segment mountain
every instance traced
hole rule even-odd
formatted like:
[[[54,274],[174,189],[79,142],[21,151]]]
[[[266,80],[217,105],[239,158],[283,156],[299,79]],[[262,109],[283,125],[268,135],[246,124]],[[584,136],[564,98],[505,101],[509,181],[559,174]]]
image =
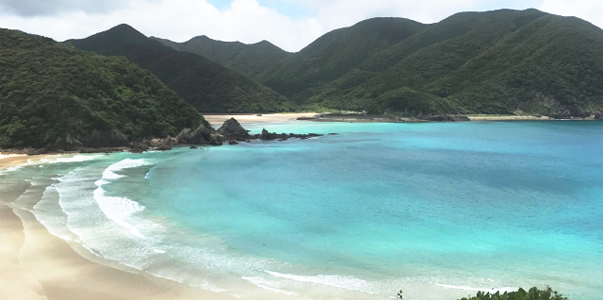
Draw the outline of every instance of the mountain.
[[[255,79],[260,74],[272,66],[281,62],[291,54],[268,42],[264,41],[254,44],[245,44],[238,42],[224,42],[213,40],[205,36],[198,36],[184,43],[176,43],[168,40],[150,37],[176,50],[198,54],[214,62],[222,65],[249,78]]]
[[[107,147],[124,146],[133,141],[144,138],[174,136],[184,128],[193,128],[201,123],[209,125],[201,115],[151,73],[138,67],[124,58],[99,56],[93,53],[80,51],[70,45],[58,43],[50,39],[13,30],[0,29],[0,148],[46,147],[60,149],[67,143],[80,143],[87,147]]]
[[[150,39],[128,25],[120,25],[107,31],[96,34],[85,39],[66,41],[81,50],[92,51],[100,55],[113,56],[124,56],[142,68],[149,70],[156,75],[170,88],[199,111],[206,113],[235,112],[272,112],[289,111],[293,109],[293,104],[283,96],[260,84],[196,54],[181,52],[166,46],[155,40]]]
[[[405,111],[412,114],[423,113],[460,112],[465,113],[501,113],[528,112],[533,114],[586,116],[603,108],[603,30],[579,19],[556,16],[533,10],[519,11],[503,10],[483,13],[459,13],[437,24],[432,25],[389,48],[374,55],[357,68],[339,79],[323,86],[321,93],[316,94],[309,100],[327,106],[374,111]],[[358,79],[357,73],[362,74],[362,78],[350,86],[349,81]]]
[[[326,34],[297,53],[259,75],[256,79],[293,100],[302,104],[307,98],[320,93],[323,85],[343,76],[369,58],[375,53],[388,48],[424,29],[425,25],[410,20],[397,18],[377,18],[367,20],[349,28],[339,29]]]
[[[428,25],[401,18],[378,18],[366,20],[351,27],[335,30],[326,34],[299,52],[280,57],[268,66],[264,65],[244,71],[257,81],[288,97],[306,109],[343,109],[381,113],[385,112],[408,115],[429,115],[446,113],[539,114],[556,117],[587,116],[603,109],[603,30],[585,21],[572,17],[563,17],[530,9],[525,11],[508,10],[457,13],[438,23]],[[204,42],[204,53],[221,53],[236,52],[237,43]],[[234,64],[234,60],[226,56],[214,60],[224,65]],[[179,50],[195,51],[192,44]]]

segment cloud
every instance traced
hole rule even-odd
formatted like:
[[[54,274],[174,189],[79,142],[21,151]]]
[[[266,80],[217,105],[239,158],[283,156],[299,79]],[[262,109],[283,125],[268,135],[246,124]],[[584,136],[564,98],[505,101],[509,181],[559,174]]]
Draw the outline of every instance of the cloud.
[[[67,9],[54,15],[49,14],[43,15],[25,16],[3,12],[5,16],[0,16],[0,26],[21,30],[50,37],[60,41],[73,38],[83,38],[122,23],[128,23],[146,35],[166,38],[181,42],[199,35],[206,35],[215,39],[229,41],[241,41],[247,43],[254,43],[263,40],[268,40],[290,51],[297,51],[322,34],[324,29],[315,18],[293,19],[274,10],[260,5],[256,0],[234,0],[229,7],[221,11],[205,0],[129,0],[108,12],[100,10],[85,10]]]
[[[459,11],[497,9],[507,6],[522,8],[533,4],[543,10],[564,15],[575,15],[602,26],[603,4],[600,0],[584,0],[578,5],[572,0],[534,0],[522,1],[482,0],[278,0],[56,0],[0,0],[0,27],[7,27],[50,37],[60,41],[72,38],[83,38],[122,23],[127,23],[149,36],[156,36],[182,42],[199,35],[205,35],[218,40],[251,43],[267,40],[288,51],[297,51],[332,29],[350,26],[360,21],[373,17],[403,17],[425,23],[437,22]],[[291,13],[294,9],[304,10],[303,14]],[[211,3],[220,3],[219,8]],[[270,7],[279,7],[280,11]]]
[[[306,5],[312,7],[318,11],[317,16],[323,24],[331,29],[343,26],[349,26],[366,19],[374,17],[402,17],[425,23],[435,23],[457,12],[461,11],[470,10],[479,4],[480,0],[431,0],[411,1],[389,0],[287,0],[287,1]]]
[[[570,0],[544,0],[538,9],[551,13],[566,16],[575,16],[590,22],[599,27],[603,27],[603,1],[597,0],[584,0],[580,1]]]
[[[46,0],[42,1],[36,0],[0,0],[0,10],[13,13],[19,16],[30,17],[44,15],[55,15],[67,11],[101,12],[108,12],[122,6],[128,1],[116,0],[51,0],[53,1]]]
[[[0,26],[13,28],[62,40],[73,38],[83,38],[121,23],[128,23],[145,34],[182,42],[199,35],[205,35],[220,40],[253,43],[266,39],[288,51],[298,51],[328,31],[342,27],[350,26],[367,18],[381,16],[405,17],[424,22],[435,22],[459,10],[470,9],[478,0],[434,0],[412,1],[388,0],[286,0],[298,7],[307,7],[314,15],[296,18],[288,16],[274,9],[260,5],[257,0],[233,0],[227,8],[220,10],[206,0],[57,0],[53,1],[15,0],[0,0],[0,7],[10,8],[1,11]]]

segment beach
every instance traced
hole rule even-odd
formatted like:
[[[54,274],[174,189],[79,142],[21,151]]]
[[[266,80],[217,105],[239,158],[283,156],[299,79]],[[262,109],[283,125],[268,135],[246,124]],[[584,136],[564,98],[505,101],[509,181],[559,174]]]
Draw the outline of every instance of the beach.
[[[256,131],[267,123],[285,132],[338,132],[342,135],[289,143],[259,144],[255,147],[228,146],[212,148],[212,152],[182,148],[171,151],[139,154],[113,153],[107,155],[48,155],[42,156],[4,155],[0,158],[0,299],[237,299],[298,299],[303,296],[320,299],[387,299],[403,288],[406,299],[416,299],[427,290],[429,300],[456,299],[480,289],[512,290],[520,286],[543,286],[548,283],[560,290],[573,292],[593,286],[584,299],[597,292],[598,286],[585,281],[598,277],[598,271],[584,268],[590,277],[572,273],[566,276],[580,283],[579,289],[557,281],[535,277],[509,278],[504,271],[509,263],[514,269],[514,250],[523,247],[522,230],[511,233],[499,230],[508,226],[502,221],[482,220],[488,213],[472,216],[490,227],[477,237],[473,226],[464,226],[466,212],[490,209],[492,214],[507,205],[516,207],[535,197],[532,186],[499,197],[499,190],[489,188],[488,182],[471,183],[472,177],[450,174],[446,170],[472,167],[481,180],[499,182],[499,177],[484,171],[479,163],[501,159],[496,153],[463,151],[464,147],[488,140],[491,131],[500,130],[502,136],[518,137],[512,145],[525,143],[532,135],[551,136],[535,122],[491,123],[488,131],[477,131],[485,125],[480,122],[402,124],[382,123],[365,124],[286,122],[304,115],[280,114],[267,116],[241,115],[208,116],[215,124],[233,116]],[[97,161],[108,158],[94,179],[129,172],[123,162],[134,163],[153,158],[157,165],[152,172],[132,169],[129,180],[115,181],[113,187],[134,194],[148,191],[150,196],[143,204],[152,209],[154,197],[163,212],[168,211],[162,199],[169,199],[174,208],[183,207],[196,212],[191,218],[218,222],[173,239],[194,245],[195,232],[201,232],[228,241],[221,233],[227,225],[238,229],[228,234],[252,233],[229,241],[233,247],[271,254],[269,262],[240,257],[215,246],[217,256],[186,254],[190,261],[166,261],[162,266],[187,279],[174,279],[169,273],[148,273],[125,265],[128,261],[108,261],[58,233],[40,213],[43,193],[55,180],[41,172],[55,161],[72,162],[86,170],[77,176],[60,176],[66,188],[92,172],[82,163],[92,156]],[[362,185],[365,179],[356,169],[371,170],[383,181],[395,179],[387,187],[371,190],[379,196],[356,193],[347,184]],[[405,273],[406,266],[397,253],[387,251],[368,256],[363,255],[384,249],[410,249],[405,256],[416,261],[436,262],[426,275]],[[353,209],[352,203],[358,203],[355,214],[362,215],[367,208],[376,207],[371,223],[395,229],[385,234],[374,234],[340,208]],[[286,255],[279,257],[268,251],[280,248],[282,238],[292,236],[293,248],[307,247],[308,251],[297,255],[305,260],[293,268]],[[380,154],[374,153],[372,159],[359,144],[374,147],[374,142],[384,150],[386,145],[398,145],[384,152],[392,157],[408,157],[386,168],[380,167]],[[203,270],[186,273],[198,259],[221,262],[210,267],[224,270],[228,276],[214,278]],[[339,253],[363,264],[359,273],[349,273],[325,253]],[[61,197],[67,214],[84,204],[80,196],[65,189]],[[473,249],[475,240],[479,240],[497,255],[496,261],[481,255],[464,256],[465,249]],[[29,172],[40,179],[33,185],[14,176],[1,174],[22,164],[31,165],[13,173]],[[546,159],[534,162],[532,154],[518,160],[521,165],[532,163],[549,170],[559,167]],[[537,172],[535,186],[544,181],[552,186],[561,185],[549,172]],[[440,265],[442,244],[455,251],[445,254],[453,264],[454,273]],[[167,241],[152,247],[170,256],[182,250]],[[563,196],[544,190],[535,198],[568,203]],[[234,195],[227,182],[244,183],[245,197]],[[551,265],[544,260],[542,264],[531,263],[533,272],[547,274]],[[317,172],[311,164],[303,163],[316,159],[324,163],[331,173]],[[578,197],[597,199],[597,191],[587,184]],[[457,194],[457,190],[471,190],[476,183],[483,198]],[[205,173],[195,168],[183,178],[176,172],[162,172],[174,168],[181,170],[202,165]],[[581,266],[592,258],[581,252],[569,260]],[[190,278],[216,280],[212,288],[191,283]],[[530,210],[512,209],[508,212],[518,218],[532,217]],[[541,250],[535,246],[517,265],[525,265]],[[325,230],[347,222],[354,229],[348,232]],[[280,190],[288,198],[270,198],[264,190]],[[505,238],[504,247],[486,237],[497,234]],[[580,122],[583,129],[597,131],[596,122]],[[409,194],[408,189],[416,186],[440,187],[417,190],[420,195]],[[501,149],[501,145],[493,140],[482,149]],[[154,183],[147,187],[127,181],[137,179]],[[478,205],[482,199],[494,199],[492,207]],[[286,231],[299,224],[311,232]],[[464,203],[455,196],[475,197],[460,207],[455,203]],[[237,263],[250,267],[252,275],[242,272]],[[235,204],[222,206],[215,199],[228,199]],[[457,235],[460,241],[446,242],[446,235]],[[436,177],[430,176],[427,170],[445,170]],[[540,156],[550,148],[544,146],[533,151]],[[450,147],[456,154],[438,151],[438,147]],[[313,216],[330,211],[329,218],[317,219]],[[401,208],[405,209],[386,215],[379,212]],[[439,227],[442,216],[446,216],[448,225]],[[291,178],[291,184],[281,182],[275,178]],[[427,221],[412,219],[419,212]],[[80,224],[91,221],[82,213]],[[454,181],[442,186],[441,177]],[[104,225],[94,222],[94,233]],[[436,138],[426,141],[422,137],[435,134]],[[589,157],[588,153],[563,159]],[[346,157],[360,157],[364,160],[349,161]],[[428,210],[436,210],[431,223]],[[505,159],[495,166],[504,170]],[[462,138],[448,138],[463,131]],[[341,193],[336,188],[340,183],[346,191]],[[140,201],[127,193],[120,196]],[[93,189],[83,187],[92,198]],[[564,141],[571,138],[568,134],[558,138]],[[179,215],[174,220],[183,221],[187,217]],[[434,207],[430,199],[443,204]],[[100,203],[96,196],[91,207]],[[480,265],[491,265],[485,272]],[[300,215],[294,219],[278,217]],[[350,244],[357,239],[368,242]],[[191,194],[179,194],[190,188]],[[247,201],[256,204],[250,210]],[[584,253],[596,253],[597,247]],[[400,198],[401,194],[410,195],[408,199]],[[165,196],[156,191],[170,191]],[[407,214],[403,221],[396,216]],[[119,247],[112,244],[103,250]],[[174,182],[187,189],[178,189]],[[384,242],[384,247],[372,247]],[[556,263],[556,257],[546,257]],[[74,206],[65,207],[70,200]]]
[[[267,123],[276,122],[280,123],[295,120],[301,117],[304,121],[325,122],[367,123],[407,123],[430,122],[414,118],[400,118],[394,119],[381,115],[356,115],[358,114],[330,115],[327,114],[316,118],[318,113],[278,113],[276,114],[266,114],[262,115],[248,114],[210,114],[204,115],[205,119],[215,126],[219,127],[225,121],[233,117],[242,124]],[[466,115],[470,121],[540,121],[555,120],[549,117],[545,116],[515,115],[489,115],[483,114],[481,115]],[[593,117],[582,119],[574,119],[577,120],[592,120]]]
[[[260,115],[250,114],[205,114],[204,116],[206,120],[210,122],[214,126],[220,126],[222,123],[231,118],[235,118],[240,124],[260,123],[281,122],[285,122],[298,119],[296,118],[304,117],[306,118],[315,116],[317,113],[280,113],[278,114],[264,114]]]
[[[93,300],[168,299],[233,299],[227,295],[219,295],[213,292],[172,281],[138,273],[134,270],[127,271],[88,259],[80,255],[65,241],[51,234],[36,218],[30,211],[40,199],[43,189],[30,189],[30,184],[26,182],[1,182],[6,179],[0,177],[0,250],[0,299],[23,300],[41,300],[45,299],[68,300],[89,299]],[[30,160],[40,160],[49,156],[1,155],[0,160],[0,170],[26,163]]]
[[[19,165],[26,163],[30,157],[26,155],[16,154],[4,155],[6,154],[0,154],[0,170]]]

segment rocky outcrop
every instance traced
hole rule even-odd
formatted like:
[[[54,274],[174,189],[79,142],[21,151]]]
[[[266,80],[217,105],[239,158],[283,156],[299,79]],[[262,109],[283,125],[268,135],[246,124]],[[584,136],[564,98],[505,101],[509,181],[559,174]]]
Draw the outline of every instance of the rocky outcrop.
[[[31,148],[19,150],[15,149],[10,150],[14,153],[37,154],[75,152],[86,153],[103,153],[127,151],[134,153],[142,153],[149,150],[165,151],[172,150],[174,146],[185,145],[189,145],[191,149],[198,149],[197,145],[205,145],[220,146],[226,143],[232,145],[236,145],[240,142],[250,142],[254,140],[272,141],[276,140],[281,141],[286,141],[292,138],[305,139],[322,136],[322,134],[311,133],[307,134],[282,133],[270,132],[264,128],[261,134],[252,135],[240,125],[238,121],[233,118],[224,123],[217,132],[213,132],[208,128],[202,125],[195,130],[187,129],[182,130],[176,137],[145,139],[129,142],[123,134],[115,131],[109,131],[105,132],[95,131],[84,137],[79,137],[75,138],[68,134],[63,138],[59,138],[52,144],[40,149]],[[334,135],[337,133],[331,133],[328,135]]]
[[[184,144],[197,145],[206,144],[210,142],[211,138],[211,134],[210,130],[203,125],[201,125],[194,131],[188,128],[183,129],[180,133],[176,138],[177,144]]]
[[[600,113],[595,114],[594,119],[597,120],[603,120],[603,112],[598,112]]]
[[[466,122],[471,120],[466,116],[460,115],[436,115],[423,118],[427,121],[436,122]]]
[[[312,137],[315,137],[324,136],[321,134],[312,133],[308,134],[299,134],[289,133],[291,134],[281,133],[279,134],[275,132],[270,133],[269,131],[264,128],[263,128],[262,132],[263,133],[254,135],[253,138],[258,139],[265,141],[272,141],[274,140],[285,141],[291,138],[308,139]]]
[[[223,145],[224,141],[224,137],[219,134],[214,134],[216,133],[212,134],[211,133],[211,138],[209,142],[210,145],[215,146],[219,146]]]
[[[236,119],[232,118],[226,121],[225,121],[223,125],[218,129],[218,133],[224,137],[229,140],[241,141],[245,141],[249,139],[250,135],[247,130],[244,129]]]

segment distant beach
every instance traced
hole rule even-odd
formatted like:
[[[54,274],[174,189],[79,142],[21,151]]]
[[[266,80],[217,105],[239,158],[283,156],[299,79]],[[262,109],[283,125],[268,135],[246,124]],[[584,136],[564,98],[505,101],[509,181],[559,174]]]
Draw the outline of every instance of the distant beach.
[[[260,115],[252,114],[208,114],[204,115],[205,119],[211,123],[213,127],[219,127],[225,121],[233,117],[242,124],[266,123],[277,122],[284,122],[296,120],[322,122],[338,122],[361,123],[408,123],[435,122],[433,121],[425,120],[414,118],[394,118],[383,115],[364,115],[357,113],[330,115],[331,114],[308,113],[277,113],[273,114],[264,114]],[[466,121],[554,121],[555,119],[545,116],[519,115],[497,115],[477,114],[475,115],[460,115],[469,119]],[[577,118],[571,120],[595,120],[591,117],[589,118]]]
[[[285,122],[295,120],[300,117],[305,118],[313,117],[317,113],[278,113],[276,114],[263,114],[259,115],[255,114],[204,114],[205,119],[210,122],[214,126],[220,126],[222,123],[231,118],[234,118],[242,124],[258,123],[281,122]]]

